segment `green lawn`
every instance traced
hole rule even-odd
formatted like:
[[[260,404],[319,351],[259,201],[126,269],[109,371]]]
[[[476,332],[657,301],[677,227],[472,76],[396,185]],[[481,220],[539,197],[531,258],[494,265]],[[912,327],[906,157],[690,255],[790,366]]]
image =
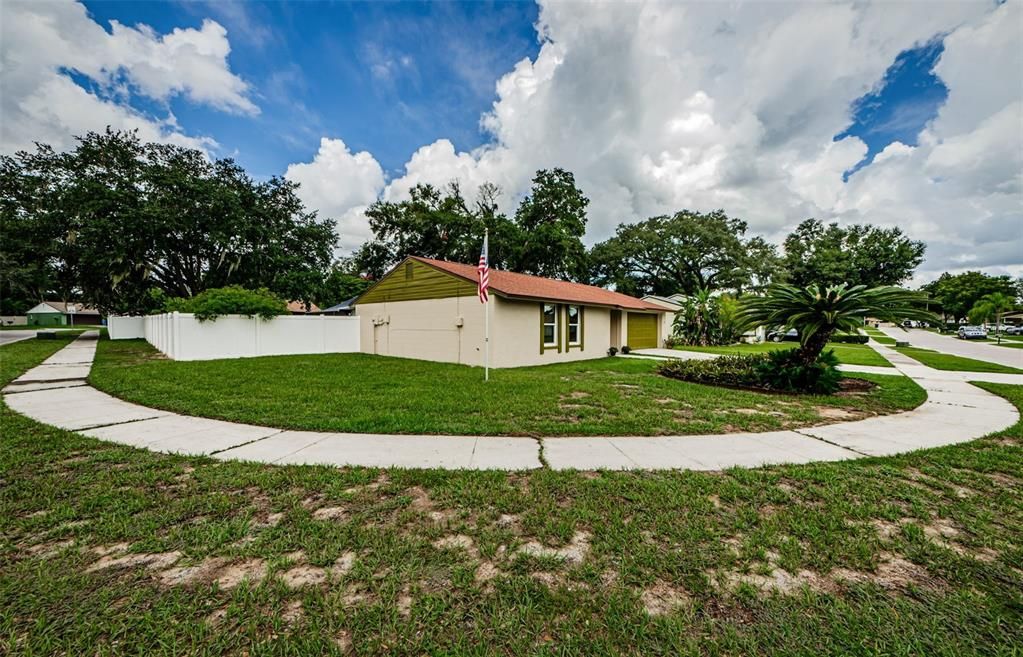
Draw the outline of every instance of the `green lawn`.
[[[982,361],[921,348],[908,347],[906,348],[897,348],[898,351],[916,360],[929,367],[936,369],[948,371],[966,371],[1023,374],[1023,370],[990,362]]]
[[[894,458],[722,472],[629,473],[409,471],[244,464],[145,452],[43,426],[0,407],[0,655],[558,655],[1014,655],[1023,639],[1023,425],[971,443]],[[44,358],[61,344],[29,341],[0,348],[3,382]],[[1023,387],[985,385],[1023,408]],[[290,378],[297,368],[277,369],[278,378]]]
[[[873,349],[867,345],[851,344],[829,343],[826,349],[832,349],[840,363],[851,365],[864,365],[886,367],[891,367],[891,364]],[[677,347],[677,349],[685,351],[698,351],[722,354],[749,353],[760,353],[782,349],[789,349],[796,348],[797,344],[790,342],[765,342],[752,344],[742,344],[714,347],[684,346]]]
[[[880,330],[872,327],[865,327],[863,330],[877,343],[888,346],[893,346],[896,344],[897,340],[888,336],[887,334]]]
[[[836,406],[850,411],[851,418],[915,407],[925,399],[924,391],[906,377],[858,375],[881,384],[866,396],[782,396],[722,389],[682,382],[657,375],[655,360],[612,358],[539,367],[492,371],[490,383],[483,385],[481,368],[359,354],[289,356],[196,362],[167,361],[144,341],[101,341],[89,382],[112,395],[145,405],[195,415],[284,428],[381,433],[423,433],[477,435],[647,435],[765,431],[824,422],[820,410]]]

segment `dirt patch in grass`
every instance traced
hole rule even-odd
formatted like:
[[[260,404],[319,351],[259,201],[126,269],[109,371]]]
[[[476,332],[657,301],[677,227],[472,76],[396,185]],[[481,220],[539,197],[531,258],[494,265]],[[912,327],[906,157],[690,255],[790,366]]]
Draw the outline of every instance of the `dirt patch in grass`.
[[[584,531],[578,531],[573,536],[569,544],[560,548],[553,548],[545,546],[538,542],[534,541],[525,544],[519,547],[518,552],[525,555],[543,558],[559,558],[570,564],[579,564],[583,562],[590,550],[590,543],[591,535]]]
[[[163,553],[141,553],[121,554],[117,552],[109,552],[105,554],[98,560],[86,568],[86,572],[93,572],[110,569],[144,567],[148,569],[159,569],[166,568],[174,564],[181,556],[181,552],[174,551]]]
[[[438,549],[461,549],[473,555],[479,554],[474,541],[470,536],[458,534],[460,535],[449,535],[434,541],[433,545]]]
[[[289,629],[292,628],[300,622],[305,614],[301,600],[293,600],[287,604],[281,614],[281,619]]]
[[[292,568],[282,573],[280,577],[287,587],[297,589],[310,586],[317,586],[325,582],[327,578],[326,569],[306,564],[303,564]]]
[[[266,576],[267,568],[265,561],[259,558],[254,558],[232,563],[225,567],[217,574],[216,581],[221,588],[228,589],[236,587],[245,581],[255,584],[262,580]]]
[[[871,381],[859,378],[847,377],[843,377],[839,382],[839,390],[838,395],[855,395],[868,393],[878,387],[877,384]]]
[[[688,608],[691,604],[691,599],[687,592],[680,586],[670,585],[662,581],[658,581],[654,585],[643,590],[640,596],[640,601],[646,613],[652,616],[661,616],[670,614],[681,608]]]
[[[874,572],[857,571],[841,568],[831,571],[830,576],[833,580],[854,583],[872,583],[888,590],[904,590],[911,586],[934,589],[941,588],[941,582],[930,574],[926,569],[905,559],[899,555],[883,551],[878,566]]]
[[[341,521],[347,519],[347,510],[343,507],[334,506],[330,507],[320,507],[313,512],[312,517],[317,520],[328,520]]]
[[[217,573],[229,560],[222,557],[210,557],[195,565],[176,567],[158,573],[158,578],[163,586],[188,586],[211,581],[215,578]]]
[[[864,414],[840,408],[823,406],[815,406],[814,409],[818,415],[822,418],[830,420],[848,420],[863,417]]]

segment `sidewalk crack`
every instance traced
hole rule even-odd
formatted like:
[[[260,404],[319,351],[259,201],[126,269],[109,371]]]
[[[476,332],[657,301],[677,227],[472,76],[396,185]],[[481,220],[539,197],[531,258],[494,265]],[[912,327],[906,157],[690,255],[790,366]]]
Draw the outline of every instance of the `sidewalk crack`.
[[[282,429],[274,432],[274,433],[235,445],[221,449],[212,451],[205,454],[208,456],[213,456],[220,453],[249,445],[262,441],[285,432],[286,431]],[[294,451],[300,451],[299,449]]]
[[[872,457],[873,455],[861,451],[820,437],[805,433],[798,429],[793,429],[792,431],[802,436],[810,438],[842,449],[865,457]]]

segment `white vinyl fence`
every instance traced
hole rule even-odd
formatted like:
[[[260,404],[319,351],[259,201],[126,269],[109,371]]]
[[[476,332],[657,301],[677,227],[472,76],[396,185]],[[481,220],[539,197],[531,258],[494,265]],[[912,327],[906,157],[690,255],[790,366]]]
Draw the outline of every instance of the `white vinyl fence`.
[[[174,312],[135,318],[115,318],[141,320],[142,326],[141,335],[131,334],[136,325],[125,324],[125,334],[115,337],[115,331],[111,330],[111,339],[143,337],[156,348],[172,359],[186,361],[278,355],[356,352],[360,350],[359,317],[317,316],[279,316],[271,320],[232,315],[222,316],[213,321],[200,322],[191,314]]]

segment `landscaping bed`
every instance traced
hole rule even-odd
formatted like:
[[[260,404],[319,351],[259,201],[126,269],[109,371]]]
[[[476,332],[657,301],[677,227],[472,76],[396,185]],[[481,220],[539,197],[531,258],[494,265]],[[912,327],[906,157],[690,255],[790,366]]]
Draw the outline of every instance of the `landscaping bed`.
[[[159,454],[103,442],[35,423],[0,406],[0,599],[0,653],[12,655],[305,655],[615,655],[808,655],[888,654],[965,655],[1013,654],[1023,639],[1023,425],[974,442],[899,457],[721,472],[457,472],[257,465]],[[0,348],[0,379],[5,383],[61,345],[28,341]],[[1023,408],[1023,387],[984,385]],[[277,380],[292,378],[297,364],[272,361]]]
[[[925,400],[925,392],[909,379],[901,376],[855,375],[879,384],[876,389],[863,396],[815,395],[783,400],[769,394],[731,390],[670,380],[656,375],[656,360],[611,358],[538,367],[492,370],[490,383],[483,384],[481,368],[358,354],[290,356],[198,362],[177,362],[164,359],[144,341],[101,341],[90,379],[92,385],[124,400],[180,413],[283,428],[374,433],[416,433],[462,435],[627,435],[698,434],[774,430],[832,422],[835,414],[825,409],[843,408],[846,420],[914,408]]]

